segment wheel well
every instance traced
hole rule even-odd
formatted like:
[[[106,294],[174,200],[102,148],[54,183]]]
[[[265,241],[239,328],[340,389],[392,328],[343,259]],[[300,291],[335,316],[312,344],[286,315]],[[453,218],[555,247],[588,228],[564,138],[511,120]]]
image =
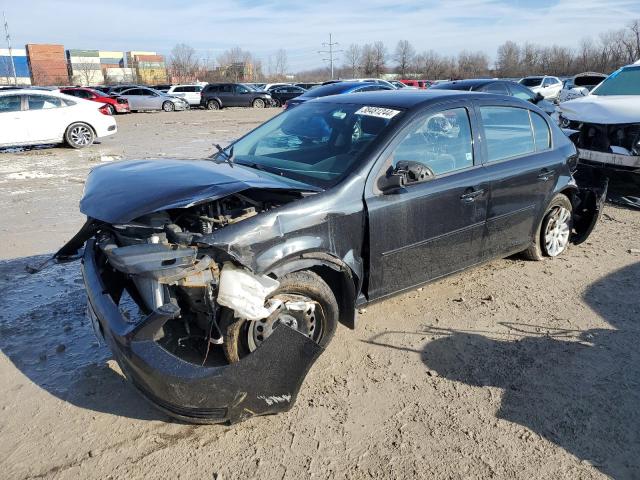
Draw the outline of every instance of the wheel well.
[[[355,313],[356,291],[355,280],[351,274],[342,270],[337,270],[325,265],[316,265],[308,269],[320,276],[327,284],[331,289],[337,301],[340,315],[339,322],[351,329],[355,329]]]
[[[575,197],[577,192],[575,188],[573,188],[567,187],[557,193],[565,195],[569,200],[571,204],[575,207]]]

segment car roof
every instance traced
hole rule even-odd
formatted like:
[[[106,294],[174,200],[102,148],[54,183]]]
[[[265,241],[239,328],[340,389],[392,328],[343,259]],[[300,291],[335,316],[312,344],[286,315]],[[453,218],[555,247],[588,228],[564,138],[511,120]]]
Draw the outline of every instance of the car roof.
[[[456,80],[435,85],[429,88],[434,89],[470,89],[483,86],[495,82],[505,82],[505,80],[489,79],[466,79],[464,80]]]
[[[326,84],[308,91],[308,93],[311,93],[310,97],[317,97],[336,94],[347,92],[352,89],[357,88],[368,86],[378,86],[372,82],[350,81],[335,82],[337,83]]]
[[[486,93],[452,90],[409,90],[404,89],[400,90],[383,90],[350,94],[321,97],[313,100],[315,102],[321,102],[347,104],[357,104],[409,110],[415,108],[420,108],[428,104],[442,101],[460,99],[465,97],[470,100],[475,99],[495,99],[503,103],[511,103],[523,106],[532,106],[529,102],[508,96]]]
[[[52,95],[57,96],[64,95],[58,91],[52,90],[41,89],[33,88],[11,88],[9,89],[0,89],[0,95],[7,94],[13,94],[11,95],[20,94],[41,94]],[[65,98],[69,97],[65,95]]]

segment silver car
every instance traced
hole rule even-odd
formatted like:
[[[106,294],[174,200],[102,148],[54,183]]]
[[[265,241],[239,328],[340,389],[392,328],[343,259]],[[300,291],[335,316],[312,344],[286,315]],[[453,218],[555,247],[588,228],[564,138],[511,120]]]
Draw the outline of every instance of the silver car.
[[[119,92],[119,96],[128,99],[131,111],[150,110],[162,110],[166,112],[189,109],[189,104],[186,100],[173,96],[167,94],[151,88],[145,87],[134,87]]]

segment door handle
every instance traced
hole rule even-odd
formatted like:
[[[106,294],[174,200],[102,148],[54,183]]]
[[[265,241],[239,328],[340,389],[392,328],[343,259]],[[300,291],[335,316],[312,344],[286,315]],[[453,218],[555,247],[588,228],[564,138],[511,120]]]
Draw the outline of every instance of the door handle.
[[[460,197],[463,202],[468,203],[474,202],[476,198],[484,194],[484,189],[479,189],[475,190],[472,190],[465,193]]]
[[[555,172],[555,170],[551,170],[544,168],[540,171],[540,172],[538,176],[537,175],[538,180],[543,181],[547,181],[552,178]]]

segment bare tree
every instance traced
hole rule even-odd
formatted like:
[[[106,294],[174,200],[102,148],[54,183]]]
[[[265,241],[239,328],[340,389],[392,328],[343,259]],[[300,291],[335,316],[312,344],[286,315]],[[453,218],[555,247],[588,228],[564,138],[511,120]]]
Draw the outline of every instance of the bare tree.
[[[376,63],[375,58],[374,47],[370,44],[366,44],[362,47],[362,51],[360,59],[360,70],[363,75],[367,76],[371,76],[375,74]]]
[[[71,70],[72,75],[71,79],[72,83],[87,86],[97,85],[103,83],[104,78],[99,64],[93,63],[71,63]]]
[[[456,76],[463,78],[475,78],[485,76],[489,73],[489,63],[488,56],[484,53],[480,51],[476,52],[471,52],[463,51],[458,55]]]
[[[354,78],[358,77],[359,69],[361,64],[362,50],[360,46],[356,44],[351,44],[345,51],[344,55],[345,59],[345,68],[350,70],[350,76]]]
[[[195,49],[188,45],[183,43],[181,43],[174,46],[169,57],[169,70],[172,80],[178,82],[195,81],[200,70],[201,63],[197,56]]]
[[[288,67],[288,63],[286,50],[280,48],[275,55],[275,75],[278,80],[282,80],[286,78],[286,75]]]
[[[397,45],[395,51],[394,56],[394,60],[397,62],[398,66],[397,70],[401,77],[405,78],[409,68],[413,64],[415,56],[415,50],[408,40],[400,40]]]
[[[243,80],[245,81],[253,76],[253,56],[250,52],[242,50],[240,47],[234,47],[220,54],[217,59],[219,67],[217,68],[214,76],[219,78],[229,80],[236,82]]]
[[[521,53],[520,48],[514,41],[508,41],[498,47],[498,49],[495,68],[500,77],[515,77],[520,76],[521,71],[521,67],[520,63],[521,59]]]
[[[382,41],[375,41],[372,47],[374,66],[374,73],[376,77],[380,77],[385,72],[386,68],[386,63],[387,51],[385,46]]]

